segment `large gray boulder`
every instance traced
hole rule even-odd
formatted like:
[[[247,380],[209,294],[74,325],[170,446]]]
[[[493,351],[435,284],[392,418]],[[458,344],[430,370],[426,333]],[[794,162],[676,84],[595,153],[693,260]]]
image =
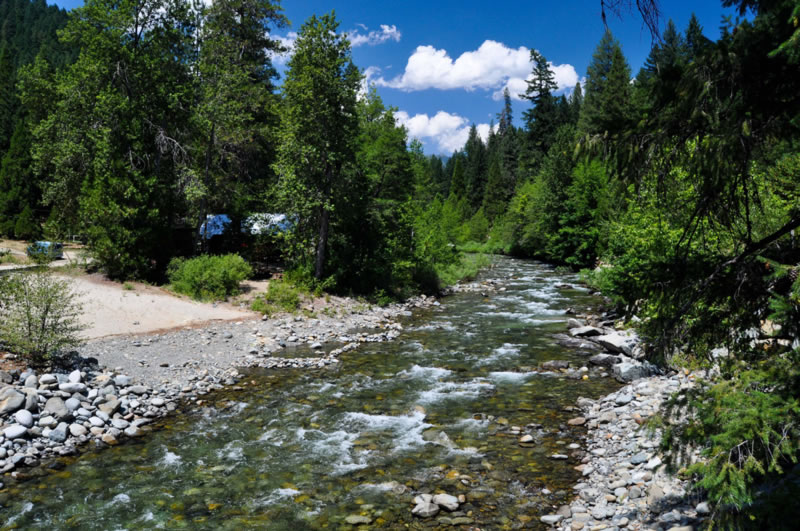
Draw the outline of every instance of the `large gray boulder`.
[[[71,417],[71,413],[63,400],[59,397],[52,397],[45,402],[45,412],[49,413],[58,420],[66,419]]]
[[[638,345],[638,338],[635,333],[631,332],[627,333],[614,332],[614,333],[591,337],[591,340],[599,344],[608,350],[612,352],[624,354],[632,357],[634,348]]]
[[[614,365],[612,369],[614,375],[619,382],[627,383],[634,380],[650,376],[658,372],[655,366],[647,362],[641,362],[633,360],[625,360],[618,364]]]
[[[12,387],[6,387],[0,391],[0,415],[10,414],[22,408],[25,403],[25,395]]]

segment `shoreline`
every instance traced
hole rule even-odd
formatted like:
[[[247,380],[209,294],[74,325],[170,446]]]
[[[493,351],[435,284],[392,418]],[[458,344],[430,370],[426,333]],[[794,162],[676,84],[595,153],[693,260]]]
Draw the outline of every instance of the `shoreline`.
[[[690,481],[668,473],[659,450],[660,430],[647,430],[647,420],[658,413],[663,402],[675,392],[693,386],[697,374],[687,373],[658,374],[658,368],[640,360],[643,354],[637,334],[606,328],[612,322],[589,318],[589,323],[573,320],[569,322],[571,341],[585,339],[605,349],[606,353],[593,356],[589,363],[609,365],[618,380],[627,384],[621,389],[595,400],[577,396],[576,402],[581,415],[570,420],[567,424],[587,427],[580,464],[574,467],[583,477],[573,488],[575,498],[568,504],[560,506],[556,512],[541,517],[540,522],[563,531],[614,529],[688,531],[700,527],[710,513],[710,506],[699,493],[691,490]],[[689,458],[698,459],[696,452]]]

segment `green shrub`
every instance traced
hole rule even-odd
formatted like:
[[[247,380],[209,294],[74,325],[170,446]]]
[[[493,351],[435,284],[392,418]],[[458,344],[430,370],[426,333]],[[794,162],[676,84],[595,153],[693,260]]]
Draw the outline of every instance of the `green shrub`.
[[[39,365],[56,360],[83,342],[79,334],[85,327],[78,321],[83,307],[78,301],[76,293],[72,290],[67,281],[58,278],[48,271],[35,271],[0,277],[0,340],[8,350],[26,358],[32,365]]]
[[[218,256],[201,256],[191,259],[175,258],[170,262],[167,273],[172,288],[175,292],[185,294],[197,300],[221,300],[233,295],[240,293],[239,284],[252,275],[252,269],[239,255],[233,254]]]
[[[440,287],[446,287],[455,284],[460,281],[474,279],[480,271],[491,263],[491,259],[487,254],[469,253],[462,253],[459,261],[437,269],[437,273]]]
[[[255,298],[251,305],[252,310],[268,315],[283,312],[293,313],[300,307],[300,290],[288,281],[283,279],[275,279],[270,281],[266,293]]]

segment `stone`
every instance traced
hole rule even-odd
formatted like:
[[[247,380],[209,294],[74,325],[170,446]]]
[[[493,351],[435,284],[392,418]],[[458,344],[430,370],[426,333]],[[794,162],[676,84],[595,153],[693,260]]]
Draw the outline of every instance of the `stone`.
[[[107,401],[97,405],[98,410],[105,414],[109,416],[113,415],[120,407],[120,401],[114,398],[105,400]]]
[[[350,515],[345,518],[345,522],[351,525],[366,525],[371,524],[373,520],[369,517],[360,515]]]
[[[12,413],[23,407],[25,403],[25,395],[17,391],[11,387],[7,387],[0,392],[0,415]]]
[[[148,393],[148,388],[142,385],[134,385],[129,388],[130,393],[131,393],[138,395],[142,395]]]
[[[51,441],[58,443],[62,443],[67,439],[68,426],[65,422],[61,422],[54,428],[49,432],[48,437]]]
[[[124,375],[117,375],[114,379],[114,384],[118,387],[126,387],[130,385],[132,380],[130,376]]]
[[[68,382],[59,384],[59,390],[64,391],[70,393],[78,393],[82,394],[85,393],[87,388],[85,384],[77,382]]]
[[[113,446],[119,444],[119,442],[115,436],[110,433],[106,433],[101,436],[101,439],[104,443],[110,445],[108,446]]]
[[[28,388],[22,388],[21,390],[25,395],[25,404],[23,408],[31,412],[38,411],[39,407],[39,395],[36,389]]]
[[[635,454],[630,460],[631,464],[636,465],[643,463],[645,463],[648,459],[649,458],[648,454],[644,452],[642,452]]]
[[[565,360],[550,360],[545,362],[541,365],[543,369],[548,370],[556,370],[565,369],[569,368],[569,362]]]
[[[434,516],[438,513],[440,509],[438,505],[430,502],[420,501],[412,510],[412,514],[419,517],[426,518]]]
[[[28,388],[32,388],[34,389],[38,387],[38,378],[33,374],[30,375],[25,378],[24,383],[24,387]]]
[[[596,342],[611,352],[619,353],[631,356],[638,341],[636,335],[632,333],[624,335],[618,332],[615,332],[611,334],[601,335],[592,337],[592,341]]]
[[[78,437],[85,435],[87,433],[87,429],[82,425],[74,423],[69,426],[69,430],[72,435]]]
[[[443,508],[451,512],[457,510],[459,506],[458,498],[454,496],[447,494],[438,494],[433,497],[433,502]]]
[[[624,393],[622,394],[618,394],[614,400],[615,404],[620,405],[625,405],[629,403],[633,400],[633,398],[632,394],[628,393]]]
[[[27,427],[20,424],[13,424],[3,430],[3,436],[8,440],[12,440],[25,437],[27,434]]]
[[[624,383],[649,376],[655,372],[653,366],[648,363],[635,361],[624,361],[613,366],[612,370],[615,377],[620,381]]]
[[[160,407],[164,406],[165,402],[164,398],[159,397],[155,397],[157,398],[153,398],[150,402],[152,406],[156,407]]]
[[[115,428],[122,430],[129,427],[130,423],[127,421],[123,419],[112,419],[111,422],[112,426]]]
[[[65,405],[69,411],[74,412],[80,408],[81,407],[80,402],[81,401],[75,398],[70,398],[65,401]]]
[[[551,459],[558,460],[567,460],[568,458],[568,456],[567,455],[559,454],[553,454],[549,456]]]
[[[322,344],[319,342],[313,342],[310,348],[315,350],[320,349],[322,348]]]
[[[52,416],[48,415],[40,418],[38,424],[40,427],[47,428],[52,428],[56,426],[59,422]]]
[[[567,421],[567,424],[573,426],[580,426],[585,424],[587,420],[583,417],[577,417]]]
[[[17,423],[28,428],[32,427],[34,423],[33,415],[27,410],[22,409],[17,411],[14,415],[14,417]]]
[[[558,514],[553,514],[549,515],[541,516],[540,520],[542,523],[553,526],[559,523],[564,517]]]
[[[11,374],[5,371],[0,370],[0,383],[8,384],[12,384],[14,382],[14,378],[11,375]]]
[[[620,357],[609,354],[601,353],[602,354],[597,354],[589,358],[589,362],[594,365],[604,367],[612,367],[621,361]]]
[[[570,335],[574,337],[593,337],[603,335],[603,330],[592,326],[581,326],[569,330]]]
[[[73,383],[80,383],[82,380],[82,375],[80,370],[73,370],[68,376],[68,382]]]
[[[53,374],[43,374],[39,379],[39,384],[44,385],[51,385],[57,383],[57,377]]]
[[[71,413],[65,404],[65,402],[59,397],[52,397],[46,401],[45,406],[45,411],[49,413],[57,419],[60,420],[71,417]]]
[[[101,427],[105,426],[105,421],[100,418],[96,416],[93,416],[89,418],[89,423],[94,427]]]
[[[695,509],[698,515],[705,515],[710,514],[711,510],[709,504],[706,502],[702,502],[698,504],[697,505]]]
[[[130,426],[124,430],[125,435],[132,438],[135,437],[141,436],[143,433],[138,427],[132,426]]]
[[[644,467],[647,470],[653,470],[660,466],[662,464],[662,460],[658,457],[655,457],[646,463]]]
[[[658,485],[652,485],[649,490],[649,493],[647,497],[647,505],[652,508],[654,508],[661,503],[664,498],[664,492],[662,488]]]
[[[534,437],[529,434],[526,434],[521,437],[518,442],[521,443],[530,443],[534,441]]]

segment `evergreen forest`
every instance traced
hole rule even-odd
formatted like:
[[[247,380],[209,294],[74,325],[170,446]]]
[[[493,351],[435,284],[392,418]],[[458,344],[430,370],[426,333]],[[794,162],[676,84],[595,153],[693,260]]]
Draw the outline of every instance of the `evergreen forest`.
[[[785,480],[800,458],[800,47],[800,4],[793,0],[721,0],[740,15],[727,22],[718,41],[709,39],[695,17],[685,29],[666,22],[643,68],[633,73],[621,46],[609,30],[597,44],[583,82],[567,93],[558,90],[550,63],[533,41],[525,113],[515,121],[507,89],[485,142],[474,125],[464,146],[448,157],[427,154],[395,119],[396,110],[367,85],[333,11],[295,24],[298,36],[284,75],[278,76],[273,57],[285,51],[272,33],[289,25],[276,0],[218,0],[207,5],[179,0],[91,0],[68,13],[38,0],[1,0],[0,5],[0,236],[18,239],[84,239],[97,267],[113,279],[163,280],[171,259],[212,252],[196,231],[208,215],[226,213],[235,227],[253,213],[284,213],[292,227],[248,243],[233,229],[231,249],[284,263],[292,278],[323,290],[400,299],[419,292],[433,293],[460,276],[476,252],[534,258],[582,272],[587,284],[602,292],[648,343],[648,359],[666,368],[714,367],[712,379],[677,397],[656,421],[676,471],[691,477],[715,505],[714,522],[732,526],[780,526],[782,512],[795,505],[798,483]],[[682,450],[702,447],[705,462],[681,469]]]

